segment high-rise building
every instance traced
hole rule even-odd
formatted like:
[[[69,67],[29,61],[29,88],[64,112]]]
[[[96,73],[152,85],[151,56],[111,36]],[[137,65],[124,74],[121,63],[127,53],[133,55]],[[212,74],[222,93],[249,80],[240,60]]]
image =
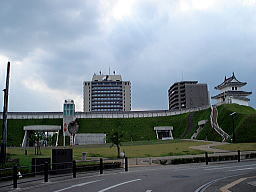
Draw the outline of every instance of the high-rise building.
[[[93,81],[85,81],[83,84],[84,106],[84,112],[97,111],[130,111],[131,109],[131,85],[130,81],[122,81],[122,79],[121,75],[101,75],[103,74],[98,75],[94,74],[92,80]]]
[[[169,89],[168,91],[169,101],[169,110],[176,110],[187,109],[197,107],[205,106],[209,105],[209,96],[208,91],[207,84],[199,84],[198,81],[180,81],[182,82],[177,82],[172,85]]]

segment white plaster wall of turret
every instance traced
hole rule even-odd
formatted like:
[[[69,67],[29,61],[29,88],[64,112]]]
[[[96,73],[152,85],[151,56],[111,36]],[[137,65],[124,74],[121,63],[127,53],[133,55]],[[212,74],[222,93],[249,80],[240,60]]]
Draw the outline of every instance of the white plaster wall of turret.
[[[234,103],[241,105],[248,106],[249,106],[249,102],[247,101],[237,99],[233,98],[231,98],[231,102]]]
[[[237,90],[232,90],[232,86],[227,86],[229,87],[226,87],[220,90],[221,92],[230,91],[240,91],[240,87],[237,86]],[[235,87],[234,85],[233,87]]]

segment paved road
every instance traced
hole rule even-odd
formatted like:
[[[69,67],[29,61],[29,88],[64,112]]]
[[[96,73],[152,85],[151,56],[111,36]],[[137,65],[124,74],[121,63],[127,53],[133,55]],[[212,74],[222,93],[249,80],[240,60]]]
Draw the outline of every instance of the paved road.
[[[130,168],[129,172],[106,172],[102,175],[81,175],[74,179],[61,178],[57,181],[50,178],[50,182],[45,184],[45,183],[40,182],[36,184],[29,184],[19,185],[19,189],[14,191],[39,192],[75,192],[80,191],[101,192],[110,191],[115,192],[120,191],[124,192],[128,191],[135,192],[166,192],[164,191],[173,192],[179,191],[189,192],[193,191],[197,192],[204,191],[219,191],[221,190],[226,192],[231,191],[256,191],[256,161],[239,162],[234,162],[205,165],[201,164],[174,165],[162,166]],[[0,191],[10,191],[10,189],[0,189]]]

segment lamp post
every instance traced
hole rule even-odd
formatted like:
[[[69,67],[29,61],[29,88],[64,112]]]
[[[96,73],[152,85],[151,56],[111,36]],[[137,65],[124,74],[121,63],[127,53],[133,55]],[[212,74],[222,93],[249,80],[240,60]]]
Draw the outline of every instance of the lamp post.
[[[232,116],[232,120],[233,128],[232,133],[233,131],[233,143],[237,142],[236,141],[235,135],[234,122],[234,115],[237,113],[235,112],[231,113],[230,116]]]
[[[4,165],[6,161],[6,157],[7,139],[7,121],[8,105],[9,89],[9,85],[10,67],[10,62],[8,62],[7,65],[6,85],[6,88],[2,91],[4,91],[4,102],[3,113],[2,130],[2,134],[1,151],[1,155],[0,157],[2,165],[3,163]]]

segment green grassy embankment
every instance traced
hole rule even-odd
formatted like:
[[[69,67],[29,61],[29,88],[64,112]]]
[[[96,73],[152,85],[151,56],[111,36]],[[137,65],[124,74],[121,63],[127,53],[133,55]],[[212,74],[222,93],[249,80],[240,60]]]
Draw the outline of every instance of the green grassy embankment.
[[[24,135],[23,127],[25,126],[32,125],[62,125],[62,119],[9,119],[7,125],[8,123],[8,138],[7,145],[10,146],[20,146],[22,142]],[[1,138],[2,136],[2,120],[0,120],[1,129],[0,136]]]
[[[234,116],[234,122],[236,142],[256,142],[256,110],[250,107],[238,105],[236,104],[225,104],[227,105],[222,105],[218,107],[218,111],[219,115],[218,120],[219,126],[230,135],[233,137],[232,131],[233,127],[232,116],[229,115],[233,112],[237,112]]]
[[[197,139],[206,140],[204,139],[210,140],[221,141],[221,137],[211,128],[210,121],[210,107],[209,109],[196,112],[193,112],[192,126],[192,130],[188,130],[188,119],[189,113],[179,115],[164,117],[129,118],[122,119],[118,118],[112,119],[113,118],[105,119],[100,118],[94,119],[78,119],[80,126],[79,133],[107,133],[107,142],[109,133],[114,129],[118,129],[124,133],[124,141],[129,141],[152,140],[156,139],[156,135],[153,129],[156,126],[174,126],[173,135],[175,139],[190,138],[198,127],[197,123],[201,120],[208,120],[202,131],[198,135]],[[219,115],[218,120],[220,127],[230,135],[232,136],[232,118],[229,114],[236,112],[234,117],[235,123],[235,133],[237,142],[256,142],[256,110],[252,108],[235,104],[220,105],[218,108]],[[58,125],[62,126],[62,119],[12,119],[8,121],[8,146],[20,146],[24,135],[23,126],[30,125]],[[61,144],[62,137],[58,138]],[[0,120],[0,124],[2,125],[2,120]],[[1,136],[2,131],[0,133]],[[184,135],[184,137],[180,136]]]
[[[153,128],[156,126],[174,126],[173,134],[174,138],[180,138],[180,136],[184,131],[187,127],[187,123],[188,113],[174,116],[164,117],[157,117],[135,118],[126,118],[122,119],[118,118],[110,119],[78,119],[80,127],[79,129],[79,133],[107,133],[107,136],[113,129],[117,129],[124,133],[124,141],[132,141],[147,140],[151,140],[156,139],[156,135]],[[108,142],[108,136],[107,139]]]
[[[235,130],[236,142],[256,142],[256,110],[252,108],[247,106],[243,106],[236,104],[227,104],[219,106],[218,107],[218,123],[221,128],[226,132],[233,137],[233,135],[232,131],[233,127],[232,116],[230,116],[231,113],[236,112],[234,118]],[[210,110],[209,108],[208,118],[208,122],[198,136],[198,139],[205,139],[217,141],[221,141],[222,139],[221,138],[211,127],[209,116],[210,116]]]

